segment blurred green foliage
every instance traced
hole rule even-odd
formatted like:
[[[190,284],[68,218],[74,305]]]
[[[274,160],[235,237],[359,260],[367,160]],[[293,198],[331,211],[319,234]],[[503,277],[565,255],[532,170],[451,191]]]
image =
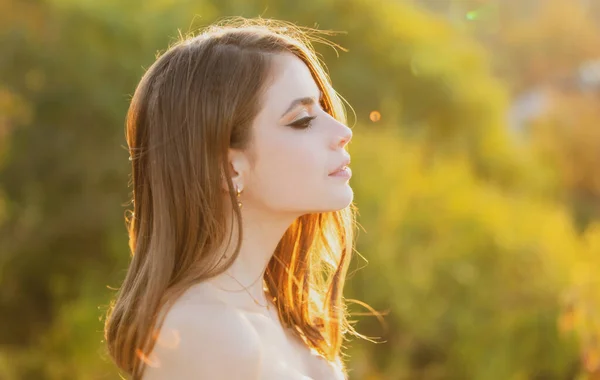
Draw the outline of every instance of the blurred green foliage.
[[[418,1],[316,0],[296,2],[234,0],[226,2],[180,0],[119,1],[55,0],[0,0],[0,213],[0,379],[110,379],[118,377],[102,346],[103,314],[123,276],[129,259],[123,214],[129,200],[127,151],[124,147],[123,124],[129,98],[144,70],[177,34],[231,15],[270,17],[345,33],[330,38],[349,50],[342,54],[327,46],[315,46],[329,67],[335,87],[354,108],[354,138],[349,148],[353,158],[353,186],[360,212],[358,250],[368,261],[357,258],[348,285],[348,297],[363,300],[379,311],[388,311],[384,326],[374,317],[357,315],[359,331],[386,342],[377,344],[358,340],[349,341],[351,379],[592,379],[600,377],[600,275],[600,220],[599,152],[597,97],[565,91],[551,85],[558,75],[575,69],[580,61],[600,54],[598,29],[589,13],[574,2],[552,0],[547,12],[531,13],[532,1]],[[554,107],[533,123],[528,141],[517,140],[508,132],[507,113],[515,94],[531,86],[549,83],[557,105],[569,101],[569,107]],[[569,14],[577,21],[569,28],[562,27],[560,14]],[[369,117],[374,110],[382,116],[375,123]]]

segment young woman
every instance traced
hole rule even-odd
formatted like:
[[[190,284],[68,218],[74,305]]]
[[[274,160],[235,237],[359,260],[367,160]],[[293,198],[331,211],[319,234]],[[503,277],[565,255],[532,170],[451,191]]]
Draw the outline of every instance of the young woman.
[[[347,376],[340,353],[345,334],[355,332],[349,325],[342,290],[353,247],[355,219],[347,146],[353,134],[346,124],[342,105],[311,46],[306,33],[290,24],[268,20],[239,19],[210,27],[198,36],[184,39],[168,49],[145,73],[134,94],[127,118],[127,140],[131,156],[134,211],[128,219],[132,262],[106,323],[106,336],[109,352],[119,367],[134,379],[342,379]]]

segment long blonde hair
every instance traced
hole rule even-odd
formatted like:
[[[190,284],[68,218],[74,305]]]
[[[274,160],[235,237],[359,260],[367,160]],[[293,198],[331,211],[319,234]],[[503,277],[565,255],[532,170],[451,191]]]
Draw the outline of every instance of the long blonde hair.
[[[313,50],[307,30],[282,21],[237,18],[208,27],[202,34],[181,39],[160,56],[144,75],[135,92],[127,115],[126,134],[132,162],[133,212],[127,219],[132,258],[126,277],[108,314],[105,326],[105,337],[110,355],[121,369],[134,378],[141,378],[144,368],[143,357],[151,351],[160,325],[159,310],[173,303],[188,287],[225,271],[238,255],[242,237],[237,241],[236,253],[223,264],[215,251],[227,237],[226,220],[226,204],[221,194],[221,174],[227,172],[228,149],[251,150],[251,124],[259,110],[273,54],[288,52],[294,54],[306,64],[323,95],[322,106],[334,118],[345,124],[345,114],[340,98],[333,89],[326,71]],[[309,214],[297,218],[283,235],[267,268],[264,279],[283,323],[293,329],[306,344],[330,361],[339,360],[345,334],[354,331],[348,321],[345,301],[342,292],[354,244],[356,207],[352,204],[341,211]],[[236,221],[241,232],[241,216],[232,182],[228,177],[230,198]]]

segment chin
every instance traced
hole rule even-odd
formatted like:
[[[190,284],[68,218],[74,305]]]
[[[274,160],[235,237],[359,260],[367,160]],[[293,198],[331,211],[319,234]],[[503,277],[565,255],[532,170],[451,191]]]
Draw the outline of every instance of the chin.
[[[340,186],[336,188],[326,188],[318,192],[315,198],[305,199],[303,203],[308,207],[302,207],[303,211],[303,214],[308,214],[330,212],[338,211],[346,208],[352,204],[354,197],[353,189],[347,184],[344,187]]]
[[[345,189],[346,190],[341,190],[335,194],[331,194],[330,200],[328,204],[330,209],[327,211],[337,211],[343,209],[347,207],[352,203],[354,198],[354,194],[352,189],[348,184]]]

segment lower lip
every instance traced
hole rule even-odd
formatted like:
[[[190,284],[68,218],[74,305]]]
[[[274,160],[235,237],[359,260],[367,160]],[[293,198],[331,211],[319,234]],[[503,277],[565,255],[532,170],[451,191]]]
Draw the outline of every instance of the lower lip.
[[[352,176],[352,172],[350,168],[348,167],[345,168],[345,169],[338,171],[329,175],[331,177],[335,177],[348,178],[348,179]]]

